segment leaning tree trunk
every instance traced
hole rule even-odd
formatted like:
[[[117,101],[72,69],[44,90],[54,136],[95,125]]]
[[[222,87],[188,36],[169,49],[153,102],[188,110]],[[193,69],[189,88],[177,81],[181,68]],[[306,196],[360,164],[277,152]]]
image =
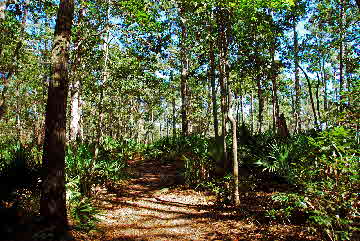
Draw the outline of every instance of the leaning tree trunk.
[[[45,220],[50,229],[56,233],[63,233],[67,230],[68,224],[66,208],[65,173],[65,153],[66,131],[66,103],[68,88],[68,69],[69,49],[74,8],[74,0],[61,0],[59,6],[55,30],[51,61],[52,65],[52,77],[49,82],[45,124],[45,138],[43,158],[43,183],[41,192],[40,213]]]
[[[304,74],[307,81],[308,87],[309,92],[310,100],[311,105],[314,117],[314,125],[317,129],[318,128],[318,124],[316,112],[314,100],[312,91],[312,87],[311,82],[309,77],[302,67],[299,64],[299,67]]]

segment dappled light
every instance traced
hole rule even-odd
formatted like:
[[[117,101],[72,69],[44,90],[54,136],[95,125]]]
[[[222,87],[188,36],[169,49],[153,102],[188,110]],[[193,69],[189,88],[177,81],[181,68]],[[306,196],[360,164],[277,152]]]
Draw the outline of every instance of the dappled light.
[[[360,240],[360,67],[359,20],[360,0],[90,0],[0,0],[0,241],[37,241],[200,240],[224,240],[329,241]]]

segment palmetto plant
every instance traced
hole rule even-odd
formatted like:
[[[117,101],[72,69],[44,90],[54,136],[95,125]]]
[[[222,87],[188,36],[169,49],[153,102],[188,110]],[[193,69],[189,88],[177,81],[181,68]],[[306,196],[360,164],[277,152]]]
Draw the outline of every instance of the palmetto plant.
[[[72,179],[79,178],[79,183],[80,193],[90,197],[91,192],[91,188],[95,181],[99,171],[100,165],[97,163],[95,161],[89,147],[85,145],[80,145],[75,153],[70,147],[67,152],[66,161],[66,168],[67,178]]]
[[[272,143],[274,144],[269,144],[269,147],[270,151],[268,156],[260,158],[257,162],[257,164],[261,166],[266,170],[270,172],[276,173],[281,176],[287,177],[289,175],[290,171],[292,147],[292,145],[285,143]]]

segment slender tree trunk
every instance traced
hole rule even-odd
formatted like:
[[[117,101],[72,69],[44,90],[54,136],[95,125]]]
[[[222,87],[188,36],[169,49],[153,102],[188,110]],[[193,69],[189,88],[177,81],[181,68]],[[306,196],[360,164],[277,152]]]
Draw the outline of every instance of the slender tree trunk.
[[[257,130],[260,135],[262,133],[263,117],[264,102],[263,95],[262,85],[260,77],[257,78],[258,96],[258,100],[259,104],[258,109],[259,107],[258,116],[258,130]]]
[[[298,52],[299,54],[298,41],[298,34],[296,28],[297,22],[295,14],[294,13],[293,19],[293,23],[294,43],[294,56],[295,70],[294,68],[295,76],[295,125],[295,132],[297,133],[301,131],[301,127],[300,110],[300,101],[301,91],[300,87],[299,70],[299,59]]]
[[[216,66],[215,64],[214,45],[212,40],[210,40],[210,64],[210,74],[211,88],[211,92],[213,112],[214,128],[215,134],[215,138],[218,138],[219,134],[218,120],[217,109],[217,103],[216,92],[215,73]]]
[[[81,56],[82,48],[80,45],[81,32],[79,29],[78,31],[74,45],[74,49],[76,50],[75,59],[73,62],[73,66],[72,70],[73,76],[71,83],[70,93],[71,93],[71,107],[70,111],[71,115],[70,128],[70,138],[69,138],[71,142],[75,142],[77,139],[81,140],[82,134],[81,125],[80,125],[82,105],[81,102],[81,82],[80,77],[77,72],[78,68],[81,63]],[[81,0],[79,2],[80,7],[78,15],[78,24],[80,30],[81,28],[85,9],[83,7],[83,1]]]
[[[188,51],[186,42],[187,38],[187,28],[186,24],[187,24],[185,13],[185,10],[182,6],[180,10],[181,26],[181,85],[181,97],[182,103],[181,107],[182,123],[182,135],[185,136],[189,135],[189,125],[188,114],[189,102],[189,98],[188,93],[189,95],[188,84],[188,74],[189,66]]]
[[[70,140],[73,142],[77,140],[81,140],[82,135],[80,134],[82,133],[81,128],[80,122],[81,116],[81,108],[82,110],[81,97],[80,92],[81,84],[80,80],[76,80],[75,83],[72,84],[71,89],[71,112],[70,133]]]
[[[244,124],[244,115],[243,100],[243,95],[240,95],[240,102],[241,116],[241,124]]]
[[[208,95],[207,102],[206,115],[206,119],[209,120],[212,118],[212,91],[211,82],[208,82],[208,89],[207,93]],[[211,128],[210,127],[210,121],[206,121],[206,127],[205,131],[202,131],[202,135],[203,133],[205,137],[208,133],[209,133]],[[199,121],[200,123],[202,122],[201,117]],[[209,72],[208,74],[210,75],[210,71],[207,72]]]
[[[219,59],[220,57],[219,66],[219,78],[221,94],[221,107],[222,115],[221,119],[222,125],[222,136],[224,152],[223,160],[224,162],[224,169],[226,172],[229,166],[226,142],[227,129],[226,131],[227,111],[227,93],[226,95],[227,89],[227,53],[228,49],[227,34],[228,29],[227,28],[227,22],[225,19],[225,14],[224,10],[221,10],[219,22]]]
[[[251,134],[255,133],[254,132],[254,96],[253,91],[251,91],[250,102],[250,116],[251,130]]]
[[[310,98],[311,107],[313,112],[314,118],[314,125],[317,129],[318,128],[318,124],[316,112],[314,100],[312,91],[312,87],[311,82],[309,77],[302,67],[299,64],[299,67],[304,74],[307,81],[309,94]]]
[[[235,117],[237,123],[240,123],[240,105],[239,98],[236,93],[234,93],[235,103],[236,112]]]
[[[327,111],[328,107],[327,104],[328,106],[327,99],[328,99],[327,96],[327,76],[328,76],[325,71],[325,62],[323,58],[322,63],[322,69],[323,79],[324,91],[324,95],[323,97],[324,101],[323,105],[324,103],[324,111]]]
[[[101,83],[99,87],[100,89],[100,94],[98,110],[99,112],[98,116],[97,129],[96,140],[95,155],[94,153],[95,159],[96,159],[98,155],[100,143],[101,141],[101,137],[103,134],[103,118],[104,120],[103,106],[104,90],[106,83],[107,85],[109,75],[108,70],[109,52],[109,48],[110,30],[109,26],[106,26],[106,38],[103,45],[104,55],[103,77],[102,83]],[[106,22],[109,23],[110,15],[110,8],[111,0],[107,0],[107,9]]]
[[[175,98],[173,98],[172,104],[173,114],[172,125],[173,137],[176,137],[176,105]]]
[[[239,165],[237,157],[237,148],[238,150],[237,143],[237,129],[236,120],[233,116],[232,109],[230,106],[229,108],[228,117],[232,125],[232,140],[233,144],[232,148],[233,160],[233,176],[234,180],[233,187],[233,199],[235,207],[240,205],[239,190],[239,173],[238,169]],[[229,106],[232,104],[232,93],[230,87],[229,89],[229,93],[228,97],[229,101]]]
[[[340,30],[339,28],[340,34],[339,59],[339,84],[339,92],[340,108],[340,112],[344,111],[343,110],[343,93],[342,93],[344,89],[344,65],[343,61],[344,57],[344,24],[345,18],[344,20],[345,14],[344,8],[345,8],[344,0],[340,0]]]
[[[315,92],[316,98],[316,107],[319,120],[320,121],[321,121],[320,118],[321,120],[320,104],[319,90],[320,90],[321,81],[319,73],[317,73],[317,78],[316,93]]]
[[[3,20],[5,19],[6,2],[5,1],[1,1],[3,2],[0,2],[0,19]]]
[[[169,120],[166,115],[164,118],[164,120],[166,124],[166,137],[169,137]]]
[[[275,134],[277,124],[280,116],[280,111],[278,102],[277,87],[277,72],[275,60],[275,46],[272,46],[271,50],[272,66],[271,76],[272,84],[272,98],[273,118],[273,130]],[[275,43],[272,44],[275,45]]]
[[[71,32],[74,9],[74,4],[73,0],[61,0],[59,6],[54,36],[54,40],[51,60],[52,66],[52,77],[49,83],[47,104],[46,108],[45,133],[45,140],[43,156],[43,184],[41,192],[40,213],[45,219],[47,224],[55,233],[63,233],[67,231],[68,224],[66,208],[65,173],[65,156],[66,130],[66,103],[68,88],[68,70],[69,48],[71,36]]]

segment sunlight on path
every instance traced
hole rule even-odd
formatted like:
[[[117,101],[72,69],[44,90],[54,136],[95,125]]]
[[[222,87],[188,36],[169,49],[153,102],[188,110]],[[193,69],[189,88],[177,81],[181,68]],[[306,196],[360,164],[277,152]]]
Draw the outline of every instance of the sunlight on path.
[[[121,208],[108,212],[100,218],[103,220],[102,227],[107,231],[106,240],[200,240],[216,240],[217,235],[214,231],[219,224],[210,217],[208,211],[202,208],[206,208],[206,200],[197,193],[192,191],[176,191],[176,194],[166,193],[159,196],[141,198],[122,202],[120,197],[118,204]],[[224,227],[231,233],[235,227]],[[242,228],[250,225],[241,224]],[[222,222],[221,225],[226,226],[226,223]]]
[[[238,222],[240,227],[235,227],[233,221],[228,221],[229,227],[225,220],[220,221],[210,213],[210,207],[213,203],[210,198],[198,192],[191,190],[182,190],[178,188],[170,188],[175,182],[178,172],[175,165],[161,165],[158,163],[149,162],[136,165],[137,177],[131,180],[120,188],[116,194],[111,194],[103,192],[102,199],[102,205],[105,210],[102,216],[100,216],[100,227],[105,233],[103,239],[111,241],[120,240],[231,240],[225,236],[226,233],[231,234],[235,230],[240,230],[249,226],[242,222]],[[221,238],[216,231],[221,228]]]
[[[255,193],[242,200],[243,207],[236,211],[232,208],[219,208],[214,206],[214,197],[192,190],[186,189],[176,181],[180,175],[176,165],[164,165],[155,161],[150,162],[132,163],[131,167],[135,174],[134,178],[123,183],[110,192],[105,189],[98,189],[97,199],[99,208],[103,210],[99,225],[102,234],[95,235],[91,240],[111,241],[130,240],[147,240],[151,241],[160,240],[293,240],[311,240],[301,238],[302,232],[300,226],[259,224],[253,213],[263,212],[264,207],[259,202],[263,204],[267,194],[261,193]]]

